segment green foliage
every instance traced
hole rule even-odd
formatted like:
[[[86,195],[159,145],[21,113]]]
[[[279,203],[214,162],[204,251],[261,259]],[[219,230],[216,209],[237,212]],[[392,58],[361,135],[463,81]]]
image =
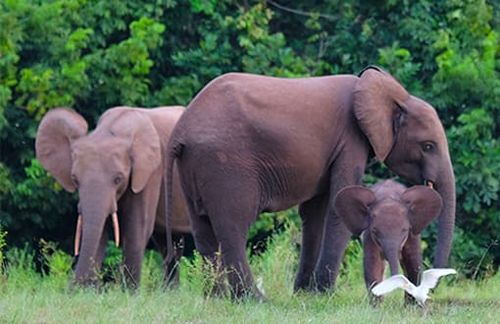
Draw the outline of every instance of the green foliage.
[[[293,285],[290,284],[294,279],[298,262],[298,250],[293,248],[296,246],[296,239],[300,234],[299,227],[291,221],[285,221],[285,229],[280,233],[268,237],[267,248],[265,252],[251,259],[252,268],[256,270],[254,273],[256,280],[263,287],[258,287],[266,291],[281,291],[289,294],[293,294]]]
[[[105,257],[103,261],[102,268],[98,276],[104,281],[109,281],[113,283],[120,283],[125,284],[125,275],[123,267],[123,254],[122,249],[115,246],[114,242],[108,241],[106,248]]]
[[[217,282],[225,283],[225,275],[223,271],[216,271],[218,266],[220,270],[221,260],[220,252],[216,255],[217,261],[214,265],[203,258],[196,250],[192,259],[188,259],[182,256],[180,264],[180,281],[188,284],[190,290],[197,294],[205,294],[208,296],[212,295],[215,291]]]
[[[452,260],[459,265],[465,265],[472,276],[481,259],[481,271],[497,267],[500,262],[498,246],[491,246],[483,259],[485,249],[498,238],[499,211],[498,206],[498,134],[500,130],[500,79],[498,75],[499,49],[499,8],[496,2],[487,0],[411,1],[296,1],[292,2],[268,1],[163,0],[143,1],[98,0],[94,1],[68,0],[39,1],[29,0],[0,0],[0,141],[0,222],[9,233],[8,242],[21,247],[26,241],[33,245],[41,238],[58,241],[62,250],[70,250],[76,211],[76,197],[63,191],[34,159],[33,144],[39,119],[49,110],[58,106],[71,106],[85,116],[92,127],[101,113],[112,106],[125,105],[153,106],[187,104],[207,82],[225,72],[240,71],[287,77],[310,76],[358,72],[368,64],[380,64],[395,76],[413,93],[427,100],[437,109],[447,131],[457,178],[457,238]],[[289,219],[300,222],[295,208],[289,211],[262,215],[249,235],[253,245]],[[370,166],[366,179],[370,182],[393,176],[386,167]],[[431,228],[423,234],[428,242],[427,256],[433,252],[435,231]]]
[[[67,287],[71,274],[72,258],[73,257],[58,248],[58,244],[53,242],[49,242],[42,239],[40,242],[40,246],[41,254],[43,259],[43,263],[48,269],[48,275],[55,285],[59,287]]]
[[[455,172],[461,176],[457,178],[457,195],[462,203],[461,207],[467,212],[480,213],[482,208],[493,207],[499,198],[498,193],[500,189],[500,146],[497,139],[493,137],[493,130],[494,123],[492,117],[483,109],[474,109],[467,113],[460,115],[458,119],[459,124],[451,128],[448,135],[451,145],[450,149],[455,157],[454,162]],[[474,222],[482,223],[476,216]]]
[[[256,221],[251,227],[249,231],[248,236],[254,244],[254,246],[252,246],[252,250],[262,250],[261,245],[265,245],[266,242],[262,239],[264,239],[275,232],[280,231],[286,228],[287,224],[293,223],[296,227],[300,227],[300,218],[298,212],[296,208],[291,208],[291,209],[279,212],[268,213],[264,213],[259,216]]]
[[[163,260],[161,254],[155,251],[147,250],[144,257],[143,265],[141,271],[141,291],[153,291],[163,286],[164,271]]]
[[[493,119],[486,109],[479,108],[471,110],[459,116],[457,125],[450,128],[448,134],[455,172],[458,175],[456,179],[457,189],[457,224],[460,229],[453,255],[459,265],[468,265],[468,270],[472,275],[478,266],[490,267],[493,260],[497,265],[500,260],[500,250],[498,246],[498,233],[500,233],[500,212],[498,208],[500,199],[499,195],[500,187],[500,146],[498,140],[494,135],[495,129],[495,124]]]
[[[34,268],[34,252],[26,245],[22,248],[13,247],[8,249],[5,255],[6,261],[5,273],[7,274],[7,280],[13,287],[20,288],[28,286],[34,286],[40,281],[40,276]]]
[[[2,277],[4,273],[4,249],[6,245],[6,240],[5,240],[7,233],[8,232],[3,231],[1,225],[0,227],[0,277]]]

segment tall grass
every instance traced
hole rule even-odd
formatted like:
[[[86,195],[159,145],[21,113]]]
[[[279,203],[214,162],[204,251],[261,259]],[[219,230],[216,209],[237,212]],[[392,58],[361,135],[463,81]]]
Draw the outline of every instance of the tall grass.
[[[86,289],[70,290],[67,283],[71,274],[66,268],[71,259],[53,245],[47,244],[42,250],[48,271],[41,273],[34,271],[33,254],[26,249],[10,249],[5,253],[7,264],[0,288],[0,323],[26,323],[30,322],[45,323],[89,322],[110,323],[179,323],[271,323],[275,322],[296,323],[344,323],[364,321],[389,323],[440,322],[467,322],[490,323],[497,322],[500,317],[500,274],[481,282],[468,281],[460,277],[456,279],[445,279],[434,292],[426,309],[404,306],[402,291],[389,295],[380,307],[374,308],[368,305],[367,295],[362,278],[362,256],[360,243],[353,241],[349,247],[350,251],[345,261],[335,290],[324,294],[294,293],[292,287],[298,260],[297,242],[301,236],[295,225],[289,225],[285,230],[271,238],[266,251],[250,259],[255,279],[261,280],[268,301],[262,303],[252,300],[233,302],[228,298],[207,297],[204,292],[213,282],[213,274],[198,255],[191,259],[182,259],[179,289],[162,289],[162,261],[157,253],[150,251],[146,254],[142,275],[142,286],[136,294],[121,288],[120,279],[106,285],[104,290]]]
[[[7,232],[3,231],[1,225],[0,227],[0,278],[3,276],[4,272],[4,251],[3,253],[4,248],[6,245],[6,239]]]

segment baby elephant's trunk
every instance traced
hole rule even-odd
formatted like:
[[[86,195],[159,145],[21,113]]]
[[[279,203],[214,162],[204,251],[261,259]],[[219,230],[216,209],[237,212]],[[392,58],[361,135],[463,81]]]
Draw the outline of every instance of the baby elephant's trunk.
[[[382,249],[383,249],[385,257],[388,260],[391,273],[392,276],[397,275],[399,272],[399,263],[400,251],[398,248],[398,244],[387,242],[388,243],[383,243]]]

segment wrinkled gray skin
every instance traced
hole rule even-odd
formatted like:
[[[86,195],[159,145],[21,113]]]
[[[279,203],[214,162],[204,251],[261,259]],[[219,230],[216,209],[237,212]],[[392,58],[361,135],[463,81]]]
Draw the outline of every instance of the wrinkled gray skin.
[[[225,74],[211,81],[192,101],[174,129],[169,146],[169,170],[174,160],[178,163],[182,186],[187,197],[196,246],[202,255],[212,260],[220,246],[223,264],[229,271],[229,279],[236,297],[256,292],[245,252],[248,229],[262,211],[281,211],[298,204],[303,234],[300,263],[294,289],[326,289],[333,286],[346,246],[351,234],[332,207],[333,199],[339,190],[346,186],[360,184],[370,152],[397,174],[416,184],[431,181],[444,200],[443,212],[439,217],[438,243],[434,263],[437,268],[446,266],[451,246],[455,215],[455,184],[446,136],[436,112],[428,103],[409,94],[391,75],[376,67],[371,67],[364,70],[360,76],[346,75],[289,79],[237,73]]]
[[[392,180],[388,180],[378,183],[370,189],[360,186],[349,186],[342,189],[335,198],[334,207],[337,214],[341,216],[349,230],[357,235],[363,231],[364,263],[364,269],[365,283],[369,291],[376,284],[382,281],[385,267],[384,258],[388,260],[392,276],[398,274],[398,266],[400,262],[408,279],[418,286],[419,274],[422,270],[422,255],[420,237],[420,232],[435,218],[439,215],[442,207],[442,199],[436,191],[426,186],[414,186],[408,189],[403,185]],[[379,300],[370,294],[372,302]]]
[[[184,111],[184,107],[164,107],[153,109],[146,109],[123,107],[117,107],[108,110],[102,115],[95,130],[87,134],[87,124],[83,117],[72,110],[63,108],[53,109],[46,114],[40,123],[36,139],[36,154],[42,165],[69,192],[79,191],[79,213],[82,217],[82,240],[74,277],[74,283],[86,285],[97,283],[97,273],[103,260],[108,234],[107,227],[112,227],[108,216],[117,211],[120,228],[121,243],[124,254],[124,262],[128,285],[133,288],[139,284],[141,265],[146,245],[155,229],[156,244],[166,257],[167,246],[173,246],[166,237],[164,163],[166,145],[174,126]],[[188,233],[190,229],[185,202],[176,177],[174,184],[173,212],[170,222],[173,232]],[[167,274],[171,274],[173,263],[168,261]]]

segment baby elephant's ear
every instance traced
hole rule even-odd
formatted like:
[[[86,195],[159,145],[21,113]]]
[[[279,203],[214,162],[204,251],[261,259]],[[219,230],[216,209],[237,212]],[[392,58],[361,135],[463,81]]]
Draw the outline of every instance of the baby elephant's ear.
[[[414,234],[419,234],[424,228],[430,224],[432,220],[438,216],[442,207],[442,199],[438,192],[426,186],[417,185],[419,186],[414,186],[406,190],[402,195],[402,199],[407,205],[409,209],[409,218],[412,229],[411,229]]]
[[[353,234],[358,235],[369,226],[369,205],[375,201],[375,195],[371,190],[364,187],[355,185],[357,186],[349,186],[344,188],[338,192],[334,200],[334,207],[337,214],[344,222],[347,227]]]

